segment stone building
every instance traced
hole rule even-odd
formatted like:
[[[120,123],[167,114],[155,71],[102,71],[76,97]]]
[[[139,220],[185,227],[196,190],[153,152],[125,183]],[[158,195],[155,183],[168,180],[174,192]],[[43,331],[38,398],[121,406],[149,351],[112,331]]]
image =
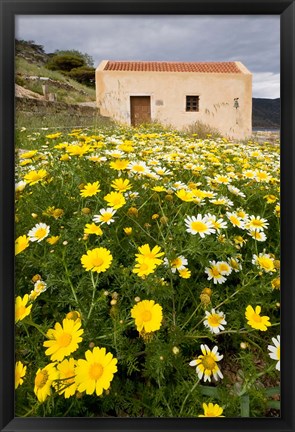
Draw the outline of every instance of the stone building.
[[[96,91],[97,103],[101,115],[110,117],[121,123],[136,126],[143,123],[156,122],[181,130],[197,122],[206,124],[217,130],[224,136],[243,139],[252,135],[252,75],[246,67],[240,62],[167,62],[133,61],[119,61],[103,60],[96,70]]]

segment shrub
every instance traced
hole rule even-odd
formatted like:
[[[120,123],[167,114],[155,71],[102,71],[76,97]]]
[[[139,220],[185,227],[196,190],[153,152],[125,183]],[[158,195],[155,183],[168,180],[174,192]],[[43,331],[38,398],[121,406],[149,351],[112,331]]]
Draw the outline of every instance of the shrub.
[[[200,121],[196,121],[196,122],[188,126],[185,130],[188,134],[193,135],[193,134],[198,136],[197,137],[201,139],[205,139],[209,136],[213,138],[216,138],[221,136],[219,131],[211,126]]]
[[[70,71],[74,68],[78,68],[82,66],[85,66],[85,62],[84,59],[74,54],[57,54],[52,57],[46,65],[47,68],[51,70],[57,70],[65,72],[69,72]]]
[[[91,67],[83,66],[79,67],[71,69],[72,70],[68,72],[68,76],[74,79],[82,84],[93,87],[95,87],[95,69]]]

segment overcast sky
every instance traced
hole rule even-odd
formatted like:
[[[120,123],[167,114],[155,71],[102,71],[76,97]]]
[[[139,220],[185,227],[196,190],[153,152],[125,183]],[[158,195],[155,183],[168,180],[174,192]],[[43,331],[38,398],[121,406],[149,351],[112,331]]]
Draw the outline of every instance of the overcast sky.
[[[117,60],[174,61],[186,61],[190,62],[207,61],[240,61],[253,73],[253,97],[266,98],[280,98],[280,24],[278,15],[271,16],[263,15],[250,16],[178,15],[87,15],[81,16],[69,15],[17,15],[16,20],[16,39],[32,40],[39,45],[43,45],[46,54],[58,50],[74,49],[92,56],[96,68],[103,59]]]

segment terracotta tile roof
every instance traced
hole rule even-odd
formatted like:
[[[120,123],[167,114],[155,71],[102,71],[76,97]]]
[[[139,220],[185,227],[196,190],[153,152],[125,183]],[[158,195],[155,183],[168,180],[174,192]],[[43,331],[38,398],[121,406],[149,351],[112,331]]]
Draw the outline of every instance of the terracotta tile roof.
[[[114,71],[134,71],[165,72],[186,72],[209,73],[240,73],[242,72],[239,68],[235,62],[164,62],[142,61],[108,61],[103,70]]]

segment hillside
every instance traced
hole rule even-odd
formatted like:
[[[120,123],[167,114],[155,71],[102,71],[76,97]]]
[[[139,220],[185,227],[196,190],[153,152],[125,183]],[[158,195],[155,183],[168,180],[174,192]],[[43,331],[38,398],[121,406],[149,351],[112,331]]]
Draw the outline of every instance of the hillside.
[[[274,129],[280,129],[280,99],[267,99],[253,98],[253,105],[252,114],[253,128]]]
[[[16,67],[15,69],[16,73],[15,80],[17,84],[42,96],[43,92],[42,85],[46,84],[48,93],[52,93],[56,95],[57,101],[72,104],[86,102],[95,101],[95,89],[81,84],[57,71],[52,71],[46,68],[45,65],[52,55],[45,53],[43,47],[32,42],[20,41],[16,40],[15,50],[16,54],[15,63]]]

